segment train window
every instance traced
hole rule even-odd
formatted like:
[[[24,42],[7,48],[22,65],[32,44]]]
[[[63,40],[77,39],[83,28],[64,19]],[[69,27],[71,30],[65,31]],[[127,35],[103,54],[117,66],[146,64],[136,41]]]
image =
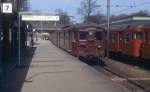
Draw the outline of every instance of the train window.
[[[97,40],[102,40],[103,37],[102,32],[95,32],[96,41]]]
[[[150,45],[150,32],[147,32],[147,41]]]
[[[128,30],[131,26],[129,25],[127,26]]]
[[[135,32],[134,35],[134,39],[142,39],[142,32]]]
[[[75,37],[75,32],[72,32],[72,36],[71,34],[72,38],[72,42],[76,42]]]
[[[128,43],[130,40],[130,34],[131,33],[127,32],[125,33],[124,34],[124,43]]]
[[[117,39],[117,33],[116,32],[112,32],[111,35],[111,42],[114,43]]]
[[[114,33],[112,32],[110,36],[111,42],[114,43]]]
[[[80,32],[80,40],[85,40],[87,36],[88,32]]]

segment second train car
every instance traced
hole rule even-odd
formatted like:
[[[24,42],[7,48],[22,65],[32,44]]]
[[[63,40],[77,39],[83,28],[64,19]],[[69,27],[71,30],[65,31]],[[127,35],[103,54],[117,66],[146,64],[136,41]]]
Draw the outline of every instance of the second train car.
[[[150,18],[148,17],[132,17],[132,18],[124,20],[123,22],[115,23],[111,25],[111,34],[110,53],[113,55],[118,55],[116,56],[122,58],[127,59],[129,59],[129,62],[134,63],[134,61],[138,61],[139,63],[143,63],[140,61],[144,61],[146,63],[150,63],[150,30],[150,22],[149,24]],[[128,57],[130,58],[127,58]]]

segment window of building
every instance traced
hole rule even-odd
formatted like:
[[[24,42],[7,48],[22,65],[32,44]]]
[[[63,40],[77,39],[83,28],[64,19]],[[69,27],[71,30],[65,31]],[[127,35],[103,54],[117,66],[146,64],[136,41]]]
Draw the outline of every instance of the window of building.
[[[103,39],[103,35],[102,32],[95,32],[95,36],[96,40],[102,40]]]
[[[88,32],[80,32],[80,40],[85,40],[87,36]]]

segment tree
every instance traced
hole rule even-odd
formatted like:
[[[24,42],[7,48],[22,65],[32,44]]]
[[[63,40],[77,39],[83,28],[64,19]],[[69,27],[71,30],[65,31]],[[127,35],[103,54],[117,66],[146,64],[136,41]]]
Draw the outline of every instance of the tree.
[[[21,7],[23,10],[24,11],[28,11],[30,6],[29,7],[29,2],[28,1],[30,0],[22,0]]]
[[[112,15],[111,18],[112,21],[123,19],[131,17],[136,17],[134,16],[142,17],[146,17],[150,16],[150,15],[147,10],[141,10],[139,11],[134,13],[128,14],[124,14],[116,15]]]
[[[29,2],[28,1],[30,0],[13,0],[16,2],[13,2],[14,8],[15,10],[20,11],[28,11],[29,9]]]
[[[141,11],[131,14],[131,16],[139,16],[143,17],[146,16],[150,16],[148,10],[139,10]]]
[[[94,16],[98,8],[97,1],[99,0],[83,0],[81,3],[80,9],[79,7],[78,10],[77,10],[80,15],[84,18],[84,22],[90,22],[91,19],[89,19],[93,17],[93,14]]]
[[[113,21],[123,19],[129,16],[130,15],[125,14],[121,14],[119,15],[112,15],[111,17],[111,21]]]
[[[89,21],[89,22],[99,24],[101,23],[104,18],[105,20],[105,16],[99,13],[89,16],[89,20],[88,18]],[[87,21],[86,19],[88,19],[86,18],[84,21],[85,24]]]
[[[60,9],[56,9],[55,11],[60,17],[60,19],[58,23],[59,24],[61,25],[62,24],[66,25],[71,24],[71,20],[70,17],[67,12],[65,12]]]

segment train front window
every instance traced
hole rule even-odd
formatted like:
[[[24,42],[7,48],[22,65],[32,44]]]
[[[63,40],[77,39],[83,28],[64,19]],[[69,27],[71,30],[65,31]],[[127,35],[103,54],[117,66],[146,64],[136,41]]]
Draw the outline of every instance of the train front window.
[[[95,36],[96,40],[102,40],[102,35],[103,37],[102,32],[95,32]]]
[[[80,32],[80,40],[85,40],[87,36],[88,32]]]
[[[142,32],[135,32],[134,35],[134,39],[142,39]]]

